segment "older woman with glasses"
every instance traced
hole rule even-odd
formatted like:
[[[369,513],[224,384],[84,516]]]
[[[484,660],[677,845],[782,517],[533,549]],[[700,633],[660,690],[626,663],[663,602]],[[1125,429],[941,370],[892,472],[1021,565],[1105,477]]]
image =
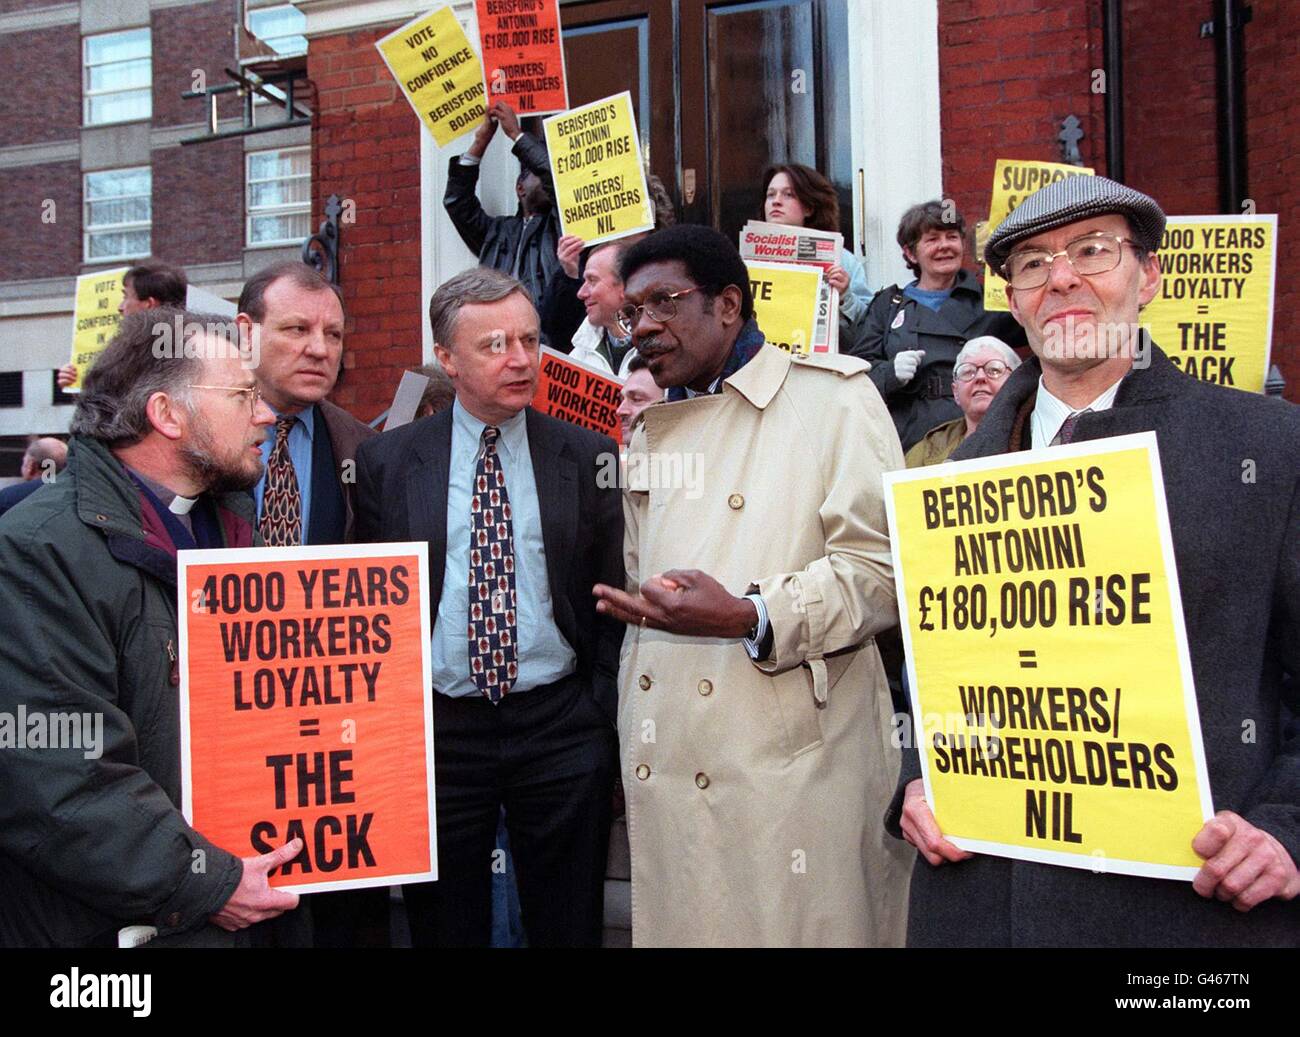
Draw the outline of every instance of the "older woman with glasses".
[[[974,433],[993,399],[1009,376],[1020,364],[1020,359],[1008,345],[994,336],[988,335],[969,340],[958,354],[953,369],[952,387],[954,399],[963,415],[933,429],[907,451],[905,457],[907,468],[913,468],[944,463],[963,440]]]

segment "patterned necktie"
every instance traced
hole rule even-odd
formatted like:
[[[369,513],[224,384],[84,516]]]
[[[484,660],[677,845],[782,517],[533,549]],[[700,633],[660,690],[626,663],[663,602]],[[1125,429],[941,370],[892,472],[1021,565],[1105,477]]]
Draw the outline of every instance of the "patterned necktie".
[[[474,490],[471,503],[469,582],[469,662],[476,686],[495,706],[510,690],[518,677],[515,565],[511,508],[496,448],[501,429],[487,425],[482,434],[482,446],[476,466]]]
[[[277,419],[275,443],[266,468],[262,510],[259,526],[260,532],[267,546],[299,546],[301,542],[301,497],[295,471],[289,456],[287,438],[296,418],[293,414]]]
[[[1080,417],[1084,414],[1091,413],[1091,407],[1082,411],[1071,413],[1063,423],[1050,445],[1062,445],[1070,443],[1073,439],[1075,428]]]

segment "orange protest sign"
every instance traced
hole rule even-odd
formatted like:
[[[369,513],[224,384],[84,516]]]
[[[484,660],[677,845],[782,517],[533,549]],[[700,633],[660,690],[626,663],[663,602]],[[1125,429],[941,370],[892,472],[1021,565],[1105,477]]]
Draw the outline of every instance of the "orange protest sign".
[[[304,840],[303,852],[271,875],[272,886],[308,892],[436,880],[436,837],[430,684],[427,544],[396,544],[183,551],[178,555],[179,593],[183,810],[191,825],[217,845],[243,858],[270,851],[297,836]]]
[[[504,100],[520,114],[537,115],[568,110],[565,63],[561,39],[558,0],[476,0],[481,57],[490,101]]]
[[[538,384],[532,405],[538,411],[585,428],[604,433],[621,442],[617,409],[621,401],[621,380],[578,362],[548,347],[543,346]]]

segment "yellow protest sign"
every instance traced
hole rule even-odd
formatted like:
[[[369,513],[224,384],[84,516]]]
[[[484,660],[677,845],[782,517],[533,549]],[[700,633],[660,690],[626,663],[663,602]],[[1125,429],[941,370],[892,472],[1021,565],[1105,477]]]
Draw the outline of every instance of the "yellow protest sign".
[[[785,263],[761,263],[752,261],[745,263],[749,272],[756,320],[767,341],[789,352],[807,356],[812,351],[818,320],[823,273],[820,266]]]
[[[1047,185],[1070,176],[1094,174],[1094,169],[1067,164],[1032,160],[998,159],[995,165],[993,188],[987,227],[990,234],[1024,199]],[[985,310],[1009,311],[1005,293],[1006,282],[996,274],[985,264],[984,305]]]
[[[1275,280],[1277,215],[1236,216],[1169,216],[1159,255],[1163,281],[1156,297],[1142,312],[1141,322],[1148,328],[1154,340],[1184,372],[1206,381],[1259,393],[1263,392],[1269,365]]]
[[[376,42],[376,46],[401,90],[439,146],[443,147],[483,123],[488,107],[482,64],[451,8],[443,6],[402,26]]]
[[[543,120],[562,232],[580,237],[589,245],[619,238],[654,228],[654,216],[645,177],[630,92],[624,92]]]
[[[77,367],[77,380],[64,391],[79,392],[86,372],[114,335],[121,320],[118,307],[122,299],[124,268],[79,275],[76,280],[74,312],[74,329],[70,362]]]
[[[1201,863],[1190,842],[1213,813],[1155,433],[1141,434],[887,474],[885,485],[913,711],[908,734],[919,748],[927,799],[945,836],[965,850],[1107,872],[1191,880]]]

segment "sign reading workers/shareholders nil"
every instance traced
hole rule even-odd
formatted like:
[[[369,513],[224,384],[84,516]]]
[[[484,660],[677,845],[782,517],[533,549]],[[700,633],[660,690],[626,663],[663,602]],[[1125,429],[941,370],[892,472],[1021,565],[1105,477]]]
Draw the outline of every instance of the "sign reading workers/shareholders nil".
[[[999,159],[995,163],[994,181],[987,226],[989,234],[1025,199],[1045,186],[1070,176],[1093,175],[1094,169],[1066,164],[1031,160]],[[985,264],[984,304],[985,310],[1009,311],[1005,294],[1006,282]]]
[[[490,102],[487,97],[482,64],[451,8],[443,6],[402,26],[376,42],[376,46],[403,93],[440,148],[482,125]]]
[[[625,92],[552,116],[543,122],[563,234],[578,236],[590,245],[653,229],[654,217],[641,156],[630,92]]]
[[[490,101],[504,100],[521,115],[536,115],[565,111],[568,107],[564,53],[561,40],[558,0],[475,0],[482,57]]]
[[[539,371],[539,378],[532,407],[542,413],[609,436],[621,443],[621,425],[617,412],[621,399],[622,382],[618,379],[581,363],[548,347],[543,347]]]
[[[1262,394],[1268,372],[1273,319],[1277,226],[1277,215],[1207,216],[1169,216],[1158,256],[1163,278],[1158,294],[1142,312],[1140,321],[1150,329],[1153,339],[1184,372],[1205,381]]]
[[[787,263],[763,263],[747,261],[756,321],[767,342],[794,354],[809,355],[815,340],[822,297],[822,269],[816,266]]]
[[[70,362],[77,367],[77,380],[64,391],[79,392],[88,369],[116,332],[121,320],[118,307],[122,299],[123,277],[128,267],[79,275],[76,280],[74,310],[74,328]]]
[[[945,836],[965,850],[1099,871],[1191,880],[1202,863],[1190,843],[1213,812],[1155,434],[1145,433],[885,475],[886,495],[913,710],[910,731],[920,754],[927,799]]]
[[[421,543],[186,551],[179,552],[181,746],[183,811],[192,825],[217,845],[241,857],[265,853],[296,837],[304,839],[303,852],[272,874],[271,885],[306,892],[434,880],[437,869],[429,644],[427,544]]]

